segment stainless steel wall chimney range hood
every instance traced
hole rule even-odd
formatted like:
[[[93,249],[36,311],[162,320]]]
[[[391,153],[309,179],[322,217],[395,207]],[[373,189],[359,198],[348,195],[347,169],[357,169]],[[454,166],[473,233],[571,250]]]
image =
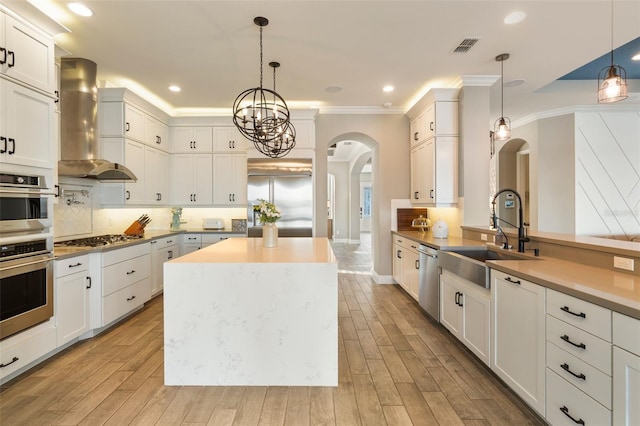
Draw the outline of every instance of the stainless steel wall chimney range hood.
[[[101,181],[137,181],[136,177],[129,169],[122,165],[98,158],[99,152],[96,135],[97,129],[97,87],[96,83],[97,67],[95,63],[89,60],[80,58],[61,58],[61,94],[60,98],[61,120],[61,159],[58,163],[58,176],[63,176],[95,179]]]

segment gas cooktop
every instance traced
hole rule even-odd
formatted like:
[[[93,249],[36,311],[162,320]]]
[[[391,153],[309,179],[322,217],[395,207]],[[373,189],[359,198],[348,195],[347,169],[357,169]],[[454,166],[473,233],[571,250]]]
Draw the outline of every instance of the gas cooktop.
[[[136,240],[144,237],[140,235],[112,234],[103,235],[83,238],[69,240],[65,241],[57,242],[53,245],[57,247],[93,247],[104,246]]]

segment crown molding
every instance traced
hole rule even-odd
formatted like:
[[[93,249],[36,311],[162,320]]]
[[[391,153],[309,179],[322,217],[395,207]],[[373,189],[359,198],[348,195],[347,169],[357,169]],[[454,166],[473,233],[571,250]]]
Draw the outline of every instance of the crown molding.
[[[323,115],[331,114],[362,115],[403,115],[407,112],[403,107],[391,107],[387,108],[383,107],[351,106],[346,106],[342,107],[338,106],[338,107],[319,107],[319,113]]]
[[[538,120],[556,117],[564,115],[579,113],[592,113],[615,112],[633,112],[640,113],[640,105],[634,104],[627,104],[613,105],[610,104],[606,105],[578,105],[560,108],[533,113],[513,121],[512,124],[512,128],[518,128]]]

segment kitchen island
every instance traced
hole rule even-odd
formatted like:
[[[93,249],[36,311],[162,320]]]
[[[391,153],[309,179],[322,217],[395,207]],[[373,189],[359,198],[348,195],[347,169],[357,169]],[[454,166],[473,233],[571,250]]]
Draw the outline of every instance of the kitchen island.
[[[236,238],[229,239],[165,263],[164,270],[164,366],[166,385],[338,386],[338,315],[337,262],[327,238],[280,238],[277,247],[263,248],[261,238]]]

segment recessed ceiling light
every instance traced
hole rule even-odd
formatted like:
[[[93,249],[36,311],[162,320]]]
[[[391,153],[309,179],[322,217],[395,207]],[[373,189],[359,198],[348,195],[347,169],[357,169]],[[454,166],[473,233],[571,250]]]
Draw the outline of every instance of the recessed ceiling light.
[[[631,59],[635,61],[640,61],[640,53],[635,54],[634,57],[633,55]]]
[[[525,19],[526,15],[526,13],[521,11],[515,11],[505,17],[503,22],[510,25],[518,23]]]
[[[383,87],[383,91],[386,92],[390,92],[394,91],[395,87],[391,85],[387,85]]]
[[[181,90],[181,88],[179,86],[175,85],[171,85],[167,88],[171,91],[174,92],[180,92]]]
[[[342,87],[335,85],[331,86],[328,86],[325,90],[326,92],[331,93],[337,93],[341,91],[342,91]]]
[[[83,4],[79,3],[69,3],[67,6],[71,11],[80,16],[87,17],[93,16],[93,11]]]

